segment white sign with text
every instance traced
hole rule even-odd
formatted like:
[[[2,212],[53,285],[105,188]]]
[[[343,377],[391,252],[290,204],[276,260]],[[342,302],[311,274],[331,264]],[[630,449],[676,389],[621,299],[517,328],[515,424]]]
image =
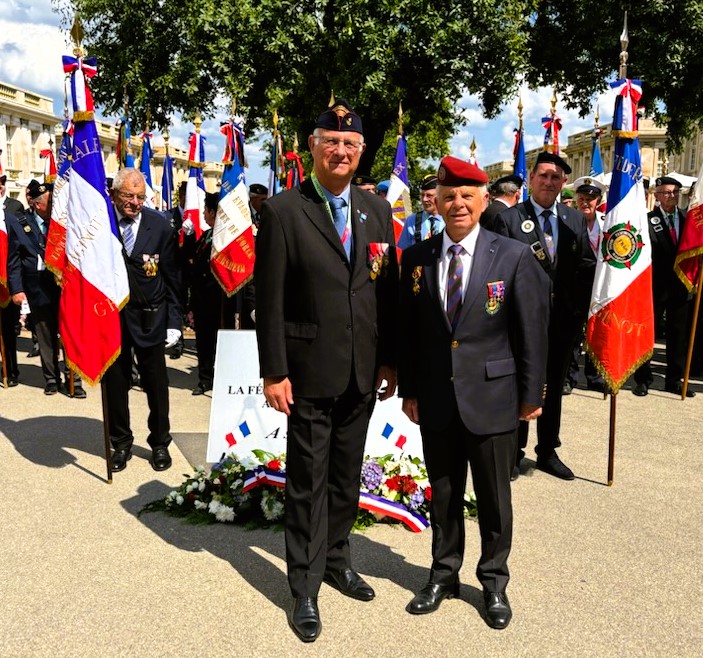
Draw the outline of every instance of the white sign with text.
[[[286,416],[270,407],[263,396],[263,383],[259,375],[258,351],[255,332],[243,330],[220,330],[218,334],[214,381],[206,460],[211,463],[219,461],[223,454],[235,454],[240,457],[250,456],[253,449],[260,449],[277,455],[286,451],[287,422]],[[368,429],[365,453],[372,456],[403,453],[413,457],[423,457],[419,428],[407,418],[402,411],[400,399],[394,396],[390,399],[376,404]]]

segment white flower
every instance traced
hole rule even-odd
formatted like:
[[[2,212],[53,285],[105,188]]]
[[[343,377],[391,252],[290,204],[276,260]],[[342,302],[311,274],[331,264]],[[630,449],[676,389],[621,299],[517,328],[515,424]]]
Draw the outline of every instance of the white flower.
[[[205,481],[201,481],[198,486],[198,490],[202,493],[205,489]]]
[[[183,504],[184,500],[183,496],[179,494],[176,497],[176,502],[179,506]]]
[[[178,495],[178,491],[176,490],[172,490],[168,495],[168,499],[172,501],[175,500]]]
[[[194,504],[195,509],[202,510],[200,509],[205,509],[209,506],[204,502],[200,500],[196,500],[195,499]]]
[[[214,498],[210,501],[210,502],[208,506],[208,512],[214,515],[216,515],[221,505],[220,501]]]
[[[220,504],[219,508],[215,515],[216,520],[220,522],[232,522],[235,517],[235,513],[233,508]]]

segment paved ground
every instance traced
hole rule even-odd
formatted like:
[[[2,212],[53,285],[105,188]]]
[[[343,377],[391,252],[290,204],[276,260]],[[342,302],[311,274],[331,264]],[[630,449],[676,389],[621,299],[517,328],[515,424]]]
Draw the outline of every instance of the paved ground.
[[[302,645],[287,627],[285,612],[289,604],[282,533],[219,526],[194,527],[161,514],[136,515],[144,504],[164,495],[192,470],[179,445],[193,461],[203,462],[210,399],[189,394],[196,381],[192,354],[170,362],[174,468],[157,474],[148,465],[144,394],[132,391],[133,427],[139,428],[134,456],[127,470],[106,485],[99,389],[89,389],[87,401],[43,396],[39,360],[21,357],[21,386],[0,391],[0,485],[3,491],[0,560],[0,657],[72,656],[373,656],[700,656],[703,643],[701,532],[703,526],[701,424],[703,393],[685,403],[659,390],[639,399],[624,389],[618,397],[615,483],[606,487],[608,403],[595,393],[578,390],[565,400],[561,455],[577,474],[575,482],[561,482],[529,467],[514,487],[516,525],[509,592],[515,615],[510,628],[501,632],[488,629],[482,618],[481,596],[473,573],[478,549],[478,531],[474,521],[467,521],[467,545],[461,599],[446,601],[436,613],[422,617],[408,616],[403,607],[426,579],[432,536],[381,525],[352,537],[355,565],[377,589],[377,598],[369,603],[354,602],[324,585],[319,597],[324,630],[316,644]]]

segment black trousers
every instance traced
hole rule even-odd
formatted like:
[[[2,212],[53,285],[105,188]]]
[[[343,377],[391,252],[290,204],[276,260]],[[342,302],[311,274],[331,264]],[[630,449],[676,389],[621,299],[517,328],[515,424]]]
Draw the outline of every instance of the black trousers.
[[[288,421],[285,518],[286,555],[289,584],[294,597],[316,597],[326,569],[351,568],[351,562],[348,537],[357,515],[361,468],[368,425],[375,401],[375,391],[361,394],[353,378],[348,387],[341,396],[333,398],[295,398]]]
[[[567,379],[574,389],[578,383],[579,365],[581,350],[584,340],[583,334],[577,340],[574,346],[573,352],[567,375]],[[596,384],[604,384],[604,380],[596,368],[588,354],[584,355],[584,372],[588,386]]]
[[[0,310],[2,322],[2,332],[5,354],[6,371],[8,379],[18,380],[19,374],[17,355],[17,341],[16,326],[19,322],[20,310],[19,306],[10,301],[6,307]]]
[[[146,441],[152,448],[168,446],[172,440],[170,433],[168,380],[165,359],[164,344],[160,343],[154,346],[146,347],[133,346],[142,387],[146,395],[149,409],[148,422],[149,434]],[[134,439],[130,424],[129,397],[132,375],[132,346],[129,334],[125,335],[123,327],[122,349],[119,357],[106,372],[102,382],[107,388],[108,423],[112,445],[116,449],[130,450]]]
[[[430,507],[432,532],[432,565],[429,582],[446,585],[456,582],[462,564],[465,545],[464,495],[467,477],[467,461],[471,468],[474,491],[476,495],[481,543],[481,552],[476,571],[477,578],[485,590],[504,593],[509,580],[507,562],[512,542],[513,520],[510,477],[514,461],[517,439],[517,429],[508,433],[492,435],[475,435],[466,428],[455,408],[449,427],[441,431],[434,431],[421,426],[424,455],[432,492]]]
[[[547,456],[561,445],[560,434],[562,403],[562,391],[572,357],[574,344],[582,329],[582,324],[553,314],[550,323],[548,333],[548,347],[546,381],[547,387],[542,415],[537,419],[537,444],[535,448],[537,454]],[[524,456],[524,450],[527,444],[529,429],[529,422],[520,422],[518,432],[518,441],[517,464]]]
[[[665,302],[655,302],[654,315],[657,326],[666,310],[665,324],[666,358],[665,387],[672,387],[683,379],[693,308],[693,301],[685,299],[671,299]],[[642,383],[650,386],[653,382],[653,377],[651,369],[651,362],[647,361],[634,372],[634,379],[637,384]]]

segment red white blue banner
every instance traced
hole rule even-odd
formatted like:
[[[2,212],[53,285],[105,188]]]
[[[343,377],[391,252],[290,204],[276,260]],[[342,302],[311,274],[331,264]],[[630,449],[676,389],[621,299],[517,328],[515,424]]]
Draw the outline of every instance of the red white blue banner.
[[[200,238],[201,233],[209,229],[204,217],[205,188],[203,170],[205,160],[204,153],[205,137],[198,132],[189,134],[189,175],[186,187],[186,195],[183,221],[190,220],[194,227],[196,238]]]
[[[386,198],[392,209],[394,234],[396,244],[398,244],[406,219],[412,213],[408,174],[406,139],[404,135],[398,135],[397,146],[393,170],[391,174],[389,187]]]
[[[69,181],[71,169],[72,151],[72,141],[73,127],[69,121],[64,121],[64,131],[58,155],[57,172],[53,190],[51,219],[48,231],[45,253],[45,265],[55,276],[61,285],[65,263],[66,229],[69,194]]]

